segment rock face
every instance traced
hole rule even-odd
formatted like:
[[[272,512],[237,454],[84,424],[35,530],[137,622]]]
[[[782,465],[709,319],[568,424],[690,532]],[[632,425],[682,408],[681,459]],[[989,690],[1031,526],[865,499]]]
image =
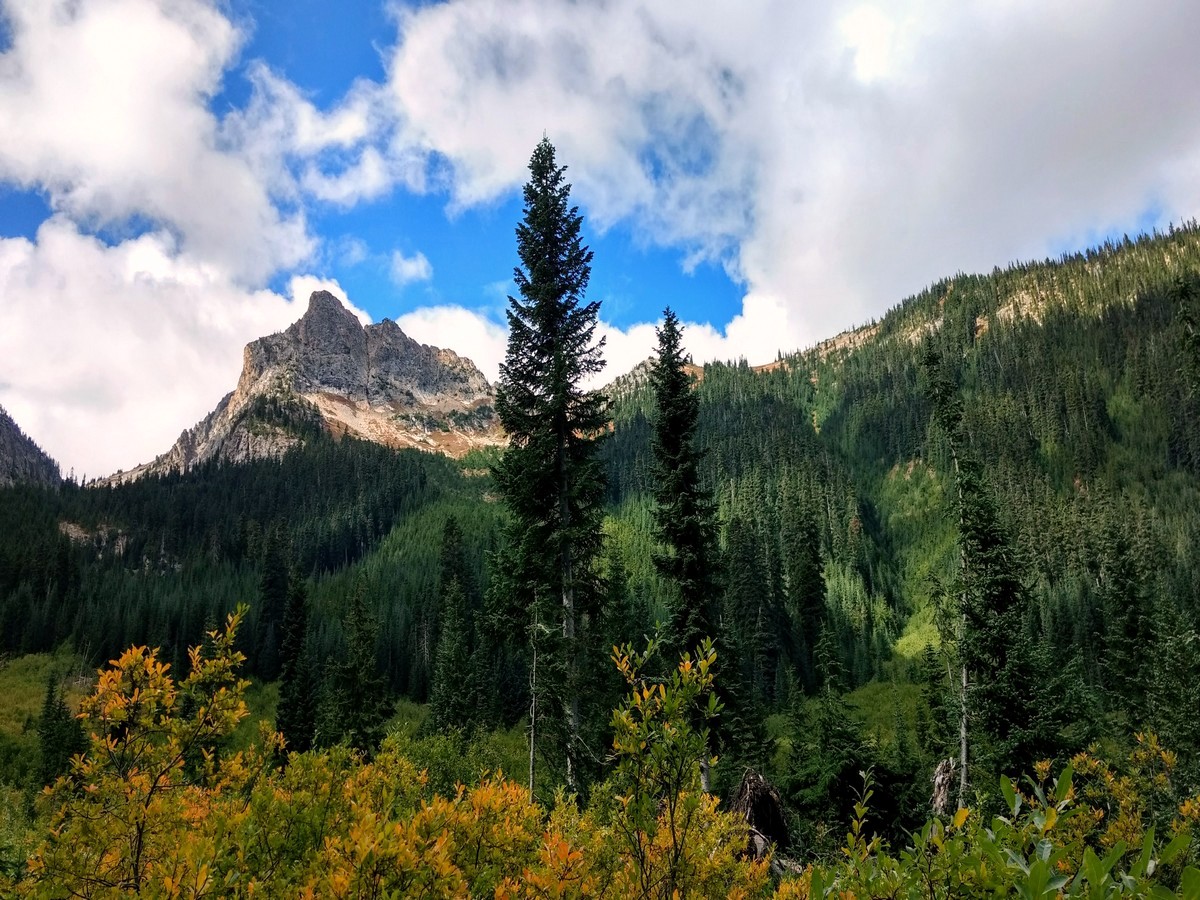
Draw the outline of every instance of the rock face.
[[[4,409],[0,406],[0,487],[21,483],[55,484],[61,480],[59,466],[26,435]]]
[[[323,291],[312,293],[306,314],[285,331],[248,343],[238,385],[205,419],[183,433],[169,452],[133,470],[112,476],[109,481],[127,481],[149,474],[185,471],[211,459],[234,462],[280,455],[318,428],[340,435],[347,434],[395,447],[416,447],[458,456],[475,447],[499,445],[505,442],[493,409],[494,391],[472,362],[450,351],[417,343],[389,319],[366,327],[333,294]]]

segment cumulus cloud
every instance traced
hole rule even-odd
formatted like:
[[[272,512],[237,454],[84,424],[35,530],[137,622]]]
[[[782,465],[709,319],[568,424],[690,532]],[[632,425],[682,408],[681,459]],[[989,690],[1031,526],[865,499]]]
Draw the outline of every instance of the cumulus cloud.
[[[214,0],[0,0],[11,40],[0,56],[1,181],[45,192],[55,213],[32,240],[0,240],[0,402],[64,464],[94,471],[135,464],[162,450],[234,383],[243,342],[283,326],[300,314],[317,278],[293,278],[288,297],[261,288],[273,278],[332,261],[348,266],[372,260],[401,286],[434,278],[423,253],[376,258],[354,238],[321,246],[304,211],[349,208],[403,190],[446,194],[450,213],[510,196],[526,179],[529,153],[544,132],[555,142],[585,215],[602,229],[622,222],[641,240],[679,249],[686,265],[715,260],[746,288],[741,310],[731,321],[690,324],[686,343],[697,359],[745,357],[756,364],[872,317],[937,277],[1054,252],[1112,229],[1129,229],[1152,209],[1160,222],[1194,218],[1200,210],[1199,6],[1172,0],[964,3],[947,0],[836,0],[829,4],[712,0],[670,5],[639,0],[461,0],[397,7],[397,43],[385,51],[386,82],[358,81],[326,109],[266,64],[249,62],[250,98],[244,108],[214,114],[211,102],[242,51],[243,35]],[[422,341],[462,351],[494,379],[504,352],[505,329],[491,318],[455,305],[402,315],[400,325]],[[605,327],[610,378],[646,357],[654,345],[652,325]],[[142,236],[107,244],[94,234],[134,234]]]
[[[355,81],[345,95],[329,110],[320,110],[299,88],[261,62],[254,62],[247,73],[253,89],[247,108],[230,112],[221,123],[222,139],[250,162],[257,176],[279,197],[317,199],[343,208],[378,199],[400,184],[412,190],[425,190],[425,156],[416,148],[403,146],[390,140],[397,128],[397,110],[385,101],[385,87],[365,79]]]
[[[453,0],[405,10],[388,73],[398,129],[395,141],[429,154],[429,176],[441,178],[459,207],[487,201],[521,184],[530,149],[545,130],[554,140],[587,213],[603,225],[625,219],[647,239],[684,248],[690,259],[718,259],[747,286],[743,310],[726,331],[753,358],[808,343],[871,317],[938,277],[1052,251],[1084,235],[1137,222],[1148,207],[1161,210],[1164,221],[1194,217],[1200,205],[1200,59],[1189,48],[1200,28],[1200,6],[1157,0],[1136,8],[1119,2],[964,4],[941,0],[807,4],[703,0],[683,5],[627,0],[550,5],[532,0]]]
[[[478,312],[455,305],[441,305],[421,308],[399,316],[396,320],[401,330],[420,343],[450,349],[472,361],[492,384],[496,383],[507,345],[507,330]]]
[[[508,330],[484,314],[455,305],[445,305],[418,309],[400,316],[396,322],[405,333],[422,343],[450,349],[472,360],[493,385],[498,382],[500,366],[506,355]],[[604,338],[605,368],[588,383],[588,388],[600,388],[653,355],[657,342],[654,323],[642,323],[623,329],[601,321],[597,329],[597,338]],[[697,362],[717,360],[733,361],[745,357],[741,350],[745,336],[735,326],[728,335],[707,323],[684,323],[684,346]]]
[[[218,121],[206,107],[240,45],[240,35],[228,20],[203,0],[113,0],[103,3],[62,0],[8,0],[4,8],[12,36],[11,47],[0,56],[0,115],[11,138],[0,145],[0,179],[47,191],[53,208],[89,225],[120,224],[133,219],[149,220],[174,232],[185,250],[224,268],[247,284],[304,260],[314,248],[302,211],[280,209],[269,192],[270,186],[238,151],[224,144]]]
[[[418,251],[409,257],[398,250],[393,252],[390,265],[390,276],[397,286],[403,287],[416,282],[427,281],[433,277],[433,268],[423,253]]]
[[[318,111],[300,92],[259,65],[251,67],[252,99],[245,109],[219,118],[208,108],[243,41],[239,30],[211,3],[199,0],[6,0],[2,7],[11,42],[0,56],[0,115],[12,138],[0,144],[0,180],[44,191],[56,213],[31,240],[0,240],[0,398],[26,430],[68,469],[99,475],[146,460],[169,447],[182,429],[199,420],[236,381],[245,342],[280,329],[304,312],[310,291],[323,287],[346,297],[336,282],[305,276],[291,278],[288,298],[261,288],[271,274],[293,270],[317,248],[302,209],[307,198],[343,203],[384,190],[372,171],[370,138],[379,136],[389,113],[370,99],[379,86],[357,84],[332,110]],[[107,225],[117,234],[144,230],[142,236],[113,243],[88,234]],[[345,253],[364,255],[363,246],[349,246]]]
[[[230,281],[220,270],[179,250],[170,234],[155,231],[112,247],[80,231],[61,215],[42,224],[35,239],[0,239],[0,360],[21,360],[0,368],[0,403],[68,471],[96,476],[145,462],[170,447],[182,429],[201,419],[237,381],[245,342],[283,329],[305,311],[310,290],[331,283],[294,279],[290,298],[265,290],[247,290]]]

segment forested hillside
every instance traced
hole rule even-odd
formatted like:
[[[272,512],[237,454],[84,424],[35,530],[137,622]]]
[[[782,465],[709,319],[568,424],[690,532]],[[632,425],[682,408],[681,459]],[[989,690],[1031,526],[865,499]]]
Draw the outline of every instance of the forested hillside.
[[[731,554],[751,568],[732,580],[750,579],[769,616],[792,615],[806,601],[794,593],[817,537],[829,615],[854,683],[882,677],[893,658],[911,659],[933,635],[933,608],[942,588],[954,577],[955,546],[946,485],[951,466],[945,439],[934,421],[922,357],[931,349],[953,369],[961,391],[965,431],[1014,542],[1020,569],[1034,597],[1026,627],[1062,660],[1078,659],[1091,684],[1099,682],[1119,612],[1148,628],[1170,609],[1195,622],[1198,583],[1194,559],[1200,441],[1181,306],[1172,296],[1172,279],[1200,267],[1200,238],[1192,228],[1063,259],[945,280],[895,309],[884,320],[756,373],[744,366],[707,366],[697,387],[701,400],[699,439],[706,453],[705,474],[721,505],[726,545],[742,542],[754,551]],[[647,388],[618,404],[616,437],[609,444],[611,499],[619,517],[635,523],[650,487],[649,392]],[[773,659],[785,648],[768,646]]]
[[[969,805],[999,810],[998,774],[1020,775],[1045,758],[1058,767],[1091,745],[1090,764],[1133,775],[1139,733],[1152,731],[1171,753],[1169,797],[1155,808],[1162,821],[1200,786],[1200,369],[1194,322],[1199,313],[1200,232],[1195,225],[1054,260],[945,279],[869,325],[756,371],[745,365],[706,364],[695,383],[700,483],[714,503],[717,716],[715,790],[729,801],[749,764],[778,787],[798,860],[834,854],[852,820],[863,771],[873,772],[873,827],[897,843],[928,819],[933,769],[960,752],[962,705],[969,717]],[[252,676],[281,683],[283,717],[306,695],[309,738],[377,747],[395,696],[432,705],[425,733],[482,734],[523,722],[529,708],[531,603],[511,593],[510,518],[489,473],[500,457],[476,453],[461,461],[318,435],[280,459],[220,466],[105,488],[17,486],[0,490],[0,649],[12,656],[68,647],[96,666],[132,645],[150,644],[181,678],[190,668],[187,652],[242,602],[250,606],[236,640]],[[670,592],[655,558],[655,388],[647,381],[613,399],[613,432],[600,443],[608,493],[596,579],[603,596],[586,629],[595,645],[580,657],[589,691],[577,790],[602,796],[621,756],[608,753],[626,685],[606,657],[615,642],[637,646],[671,617]],[[379,697],[377,723],[347,723],[338,694]],[[538,790],[544,801],[564,775],[545,746]],[[673,663],[646,663],[660,677]]]

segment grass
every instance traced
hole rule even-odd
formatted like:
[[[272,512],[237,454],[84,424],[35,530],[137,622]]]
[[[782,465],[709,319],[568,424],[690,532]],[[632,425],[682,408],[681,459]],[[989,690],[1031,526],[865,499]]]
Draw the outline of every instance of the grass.
[[[252,681],[245,693],[244,697],[249,713],[239,724],[230,737],[230,746],[235,749],[243,750],[257,742],[259,734],[259,723],[265,721],[273,727],[276,719],[279,696],[279,686],[277,682],[264,683]]]
[[[92,673],[81,659],[66,651],[53,654],[32,654],[4,659],[0,664],[0,785],[24,785],[38,767],[38,745],[37,724],[44,702],[47,682],[52,674],[64,679],[66,701],[72,710],[77,709],[80,701],[91,689]]]
[[[909,735],[915,734],[917,713],[921,695],[920,685],[909,682],[890,682],[872,681],[846,695],[848,704],[863,724],[865,735],[875,738],[877,745],[881,747],[894,746],[896,742],[896,728],[898,719]]]

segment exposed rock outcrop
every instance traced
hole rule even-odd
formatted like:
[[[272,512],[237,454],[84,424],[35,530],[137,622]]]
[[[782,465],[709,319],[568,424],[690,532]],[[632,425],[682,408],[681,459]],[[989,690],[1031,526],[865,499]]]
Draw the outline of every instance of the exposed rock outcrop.
[[[285,331],[248,343],[237,387],[203,420],[182,434],[173,448],[153,461],[110,478],[119,482],[150,474],[185,471],[213,458],[232,463],[282,454],[320,428],[342,436],[347,434],[395,447],[416,447],[459,456],[473,447],[497,445],[505,441],[493,409],[494,391],[474,364],[451,351],[418,343],[389,319],[365,327],[332,293],[313,292],[305,315]]]
[[[55,484],[61,480],[59,466],[26,435],[4,409],[0,406],[0,487],[9,486],[19,482],[24,483]]]

